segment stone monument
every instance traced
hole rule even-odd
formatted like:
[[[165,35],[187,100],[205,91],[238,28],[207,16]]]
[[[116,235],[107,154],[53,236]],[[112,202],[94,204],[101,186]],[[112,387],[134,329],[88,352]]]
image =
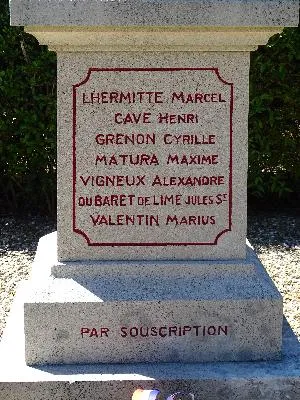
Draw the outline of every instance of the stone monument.
[[[295,382],[300,382],[293,363],[282,354],[282,298],[246,240],[247,140],[249,54],[285,26],[297,26],[297,2],[293,0],[219,1],[86,1],[11,0],[11,25],[24,25],[26,30],[58,55],[58,231],[40,240],[30,280],[20,289],[19,302],[24,314],[25,358],[27,366],[23,365],[23,386],[6,374],[1,387],[7,399],[30,398],[30,390],[35,391],[35,398],[129,399],[138,385],[158,386],[165,393],[176,392],[178,385],[192,391],[196,399],[229,399],[234,394],[239,399],[275,399],[276,393],[285,393],[295,400]],[[284,380],[279,372],[289,368],[294,377]],[[21,388],[23,395],[16,398],[16,390]],[[53,396],[53,384],[57,390]]]

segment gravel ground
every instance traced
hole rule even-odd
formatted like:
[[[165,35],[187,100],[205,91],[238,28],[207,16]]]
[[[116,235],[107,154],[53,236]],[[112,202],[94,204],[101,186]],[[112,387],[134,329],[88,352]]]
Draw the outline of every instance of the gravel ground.
[[[248,238],[258,255],[262,263],[277,286],[283,297],[284,314],[296,335],[300,338],[300,210],[294,210],[293,213],[277,213],[253,216],[248,217]]]
[[[261,260],[284,297],[284,313],[295,333],[300,337],[300,213],[292,212],[272,214],[252,215],[248,217],[248,237]],[[38,239],[42,236],[55,230],[55,222],[38,217],[27,218],[1,217],[0,224],[0,337],[14,296],[17,284],[20,280],[27,279],[34,256]]]
[[[6,217],[0,218],[0,337],[5,325],[5,321],[13,299],[18,282],[22,280],[27,279],[30,271],[32,261],[33,261],[39,238],[44,235],[56,230],[56,226],[54,221],[50,221],[46,219],[35,217],[22,218]]]

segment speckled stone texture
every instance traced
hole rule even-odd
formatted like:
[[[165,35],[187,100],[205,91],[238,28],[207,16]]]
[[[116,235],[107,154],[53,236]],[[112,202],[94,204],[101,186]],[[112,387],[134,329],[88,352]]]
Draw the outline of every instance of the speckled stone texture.
[[[52,25],[80,26],[107,25],[120,26],[153,25],[160,26],[177,25],[228,26],[286,26],[292,23],[297,26],[298,4],[297,0],[216,0],[173,1],[158,0],[154,1],[128,0],[110,1],[90,0],[81,1],[55,0],[11,0],[11,25]]]
[[[197,363],[173,363],[105,364],[83,365],[47,365],[30,367],[25,364],[24,355],[23,312],[23,292],[20,287],[14,304],[7,328],[0,346],[0,400],[105,400],[109,399],[118,400],[130,400],[133,393],[139,386],[147,389],[158,388],[166,399],[170,394],[180,391],[193,393],[196,400],[281,400],[285,399],[296,400],[300,399],[300,368],[299,364],[300,346],[292,331],[285,322],[283,332],[283,353],[281,361]]]
[[[268,399],[297,398],[300,371],[288,349],[280,362],[282,333],[282,298],[252,250],[246,246],[246,196],[249,51],[266,42],[267,37],[285,25],[297,25],[297,1],[273,1],[133,2],[25,1],[11,0],[12,24],[31,25],[41,43],[45,43],[58,52],[58,239],[53,234],[41,241],[34,264],[32,277],[20,293],[19,313],[24,313],[25,359],[28,364],[41,365],[33,379],[28,376],[29,366],[21,374],[24,385],[15,381],[16,368],[1,372],[1,395],[28,398],[95,398],[130,399],[137,383],[160,386],[165,395],[181,390],[194,393],[196,399]],[[109,133],[121,135],[135,133],[157,135],[157,141],[132,147],[114,142],[103,144],[100,139]],[[102,101],[102,94],[113,93],[112,97],[133,92],[159,93],[155,102]],[[24,354],[17,328],[23,329],[19,320],[5,336],[2,358],[7,359],[13,341],[19,354]],[[167,144],[162,137],[203,135],[209,142],[201,153],[192,143]],[[208,189],[177,185],[178,177],[214,175]],[[127,154],[136,154],[138,149],[162,162],[147,164],[115,162]],[[191,115],[196,124],[184,122],[163,124],[157,120],[160,113],[171,113],[179,121],[178,115]],[[208,101],[172,101],[173,93],[199,93]],[[121,184],[104,185],[98,182],[108,175],[121,176]],[[173,179],[174,185],[153,185],[156,176]],[[133,189],[122,181],[124,176],[137,178]],[[203,158],[210,160],[187,163],[180,159]],[[178,154],[179,161],[166,162],[171,155]],[[250,361],[254,364],[237,363],[234,367],[228,361]],[[94,367],[78,367],[78,363],[94,363]],[[190,196],[196,196],[197,204],[188,205]],[[172,361],[172,366],[149,364]],[[159,208],[153,201],[155,195],[159,196]],[[185,39],[179,40],[182,27]],[[254,360],[278,360],[261,363]],[[60,368],[46,365],[63,364]],[[124,365],[108,366],[117,362]]]
[[[247,135],[249,54],[244,52],[174,53],[135,53],[134,57],[129,53],[68,53],[58,54],[58,256],[60,260],[100,259],[104,260],[199,259],[230,259],[245,258],[246,218]],[[161,92],[158,103],[139,102],[133,104],[113,103],[90,104],[91,93],[108,92],[137,92],[141,90]],[[103,144],[103,138],[116,133],[123,135],[137,134],[155,136],[155,144]],[[186,101],[189,93],[215,93],[218,102],[198,103],[173,100],[173,92],[184,93]],[[159,113],[177,115],[190,114],[197,115],[198,123],[158,123]],[[157,156],[158,164],[132,164],[129,160],[123,163],[120,156],[125,154]],[[174,143],[174,136],[183,135],[196,136],[201,140],[211,135],[212,144],[192,144]],[[119,123],[128,113],[150,113],[150,123]],[[180,184],[178,178],[199,177],[222,179],[216,183],[190,185]],[[199,161],[189,163],[191,155],[216,157],[211,163]],[[121,184],[102,184],[103,177],[122,177]],[[124,196],[122,205],[118,197],[118,204],[112,207],[110,198],[118,194]],[[201,203],[194,205],[187,205],[188,199],[194,196]],[[104,201],[104,196],[108,196],[108,204],[96,203],[96,195]],[[172,196],[172,202],[159,203],[166,196]],[[127,216],[135,218],[134,223],[126,221]],[[170,161],[177,154],[178,161]],[[187,157],[188,162],[182,161],[182,157]],[[137,220],[139,215],[143,216],[142,221]],[[175,183],[170,186],[171,176]],[[146,197],[148,204],[142,203]],[[130,182],[124,180],[128,175]]]
[[[53,234],[45,237],[38,249],[32,276],[24,293],[25,309],[26,360],[28,364],[64,363],[163,362],[237,361],[280,358],[282,317],[282,298],[250,247],[246,261],[214,262],[152,263],[108,265],[104,263],[66,263],[57,268],[48,255],[55,246],[55,238]],[[56,271],[64,270],[64,279],[49,275],[52,265]],[[84,264],[87,272],[86,277],[80,273]],[[40,275],[49,276],[42,281]],[[48,243],[48,252],[43,251]]]

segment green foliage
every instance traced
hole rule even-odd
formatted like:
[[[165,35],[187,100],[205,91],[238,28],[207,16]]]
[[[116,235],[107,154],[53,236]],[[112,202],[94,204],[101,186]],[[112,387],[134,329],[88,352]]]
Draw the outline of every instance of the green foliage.
[[[290,192],[299,190],[300,174],[300,49],[300,28],[285,28],[282,33],[272,37],[267,46],[260,47],[256,52],[251,55],[249,135],[249,174],[248,187],[250,194],[259,197],[274,194],[279,197],[285,196]]]
[[[49,52],[32,37],[24,32],[23,28],[9,26],[9,17],[8,2],[2,1],[0,7],[0,168],[1,172],[0,185],[1,195],[0,204],[2,212],[14,211],[27,212],[39,212],[51,214],[55,214],[56,188],[56,59],[55,54]]]

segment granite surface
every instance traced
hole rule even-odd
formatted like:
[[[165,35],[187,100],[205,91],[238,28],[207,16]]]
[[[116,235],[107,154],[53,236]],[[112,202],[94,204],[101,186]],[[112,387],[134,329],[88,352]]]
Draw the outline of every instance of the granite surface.
[[[298,26],[298,2],[294,0],[198,0],[179,1],[151,0],[146,1],[136,0],[103,1],[97,0],[73,1],[63,0],[11,0],[10,4],[11,10],[11,25],[34,25],[97,26],[138,26],[156,26],[172,26],[177,25],[189,26],[193,25],[208,26]]]
[[[300,350],[299,343],[285,321],[283,332],[283,356],[281,361],[246,362],[192,363],[161,363],[74,365],[54,365],[30,367],[25,364],[24,355],[23,317],[22,296],[16,298],[6,332],[0,346],[0,387],[1,399],[12,400],[76,400],[80,399],[99,400],[106,400],[110,398],[116,400],[130,400],[133,393],[137,388],[142,387],[146,389],[158,388],[165,398],[172,393],[182,391],[194,394],[196,400],[202,399],[211,400],[280,400],[284,399],[298,400],[300,395],[300,368],[299,364]]]
[[[29,363],[59,362],[64,363],[108,361],[217,361],[279,358],[281,346],[281,324],[282,314],[281,297],[257,261],[245,271],[234,262],[232,276],[226,277],[226,266],[219,275],[215,273],[219,265],[213,265],[213,273],[205,271],[198,277],[155,279],[149,268],[149,276],[137,276],[123,277],[113,285],[110,278],[97,280],[60,278],[49,277],[49,265],[40,254],[35,264],[45,265],[44,279],[37,284],[38,279],[33,279],[25,305],[26,356]],[[245,257],[246,164],[248,55],[240,53],[228,56],[221,52],[207,56],[201,52],[201,69],[208,70],[202,63],[216,63],[212,69],[222,76],[221,82],[236,88],[230,98],[214,88],[226,102],[230,103],[229,118],[232,123],[232,149],[223,155],[226,167],[219,165],[227,176],[229,198],[228,228],[215,236],[215,251],[206,250],[201,241],[201,232],[185,231],[181,237],[194,238],[204,249],[199,252],[191,251],[191,242],[174,246],[177,234],[159,230],[161,237],[172,238],[171,246],[145,246],[146,250],[135,246],[124,246],[126,240],[143,240],[143,236],[162,240],[149,227],[148,221],[145,230],[125,230],[117,235],[120,242],[102,242],[111,236],[109,229],[95,236],[84,225],[87,219],[75,208],[90,206],[81,200],[90,193],[83,192],[80,200],[75,196],[79,187],[77,173],[90,175],[89,162],[93,155],[90,151],[89,134],[96,135],[92,130],[93,112],[78,115],[77,92],[85,99],[80,87],[89,81],[92,65],[98,71],[120,63],[129,69],[151,67],[147,72],[154,72],[157,64],[170,70],[170,62],[177,66],[185,60],[184,53],[170,56],[141,53],[134,57],[120,53],[108,55],[60,54],[59,74],[60,146],[58,252],[60,260],[97,259],[103,260],[174,259],[237,259]],[[219,2],[169,4],[157,2],[136,7],[128,3],[105,3],[91,9],[92,2],[60,2],[58,8],[49,9],[50,1],[19,3],[12,2],[12,24],[48,25],[51,16],[51,25],[87,25],[115,24],[121,25],[155,25],[165,19],[167,8],[169,25],[218,25],[217,21],[222,21],[220,25],[257,26],[295,25],[297,17],[297,2],[258,1],[249,3],[238,1],[222,2],[222,11]],[[207,399],[238,397],[243,389],[243,398],[297,398],[299,371],[294,361],[288,363],[285,351],[280,377],[273,363],[267,363],[265,373],[229,380],[224,369],[219,378],[197,378],[193,381],[191,369],[188,384],[180,371],[179,386]],[[22,397],[63,398],[99,396],[99,388],[115,399],[127,399],[135,388],[129,376],[130,389],[111,383],[111,377],[104,377],[108,386],[99,385],[99,374],[92,385],[81,382],[75,388],[63,387],[54,379],[50,387],[37,380],[35,393],[32,384],[7,384],[8,376],[4,374],[2,393],[8,398],[23,390]],[[165,81],[161,75],[147,74],[139,81],[128,74],[130,83],[152,92],[151,79],[158,88]],[[219,156],[223,147],[228,149],[228,136],[224,135],[226,129],[224,109],[215,108],[223,123],[215,129],[222,133],[217,151]],[[199,55],[189,53],[186,70],[192,66],[199,68]],[[185,340],[192,333],[199,337],[200,328],[207,345],[202,350],[198,340]],[[178,74],[178,84],[196,84],[195,78]],[[113,337],[114,353],[105,347],[105,340],[119,329],[119,335]],[[166,383],[162,377],[161,384],[164,392],[175,389],[173,377]],[[227,222],[221,210],[207,220]],[[97,124],[107,126],[109,115],[106,111],[104,118],[96,116]],[[209,121],[217,121],[216,115],[209,110],[203,114]],[[9,342],[4,341],[4,360],[8,359]],[[80,343],[72,339],[76,330],[80,332]],[[193,319],[204,314],[204,323],[199,324]],[[157,339],[173,338],[159,347]],[[78,242],[74,234],[82,236],[86,243]],[[129,345],[119,345],[124,338],[130,339]],[[102,248],[91,252],[86,245]],[[90,93],[97,92],[98,87],[88,87]],[[134,357],[121,353],[130,349]],[[149,327],[146,336],[140,325]],[[77,153],[77,149],[86,151],[87,155]],[[200,86],[206,80],[197,77]],[[118,91],[110,86],[105,91]],[[125,72],[117,69],[105,72]],[[192,322],[182,320],[186,315]],[[215,234],[212,228],[207,235]],[[116,76],[110,77],[110,85]],[[73,132],[71,144],[69,132]],[[82,140],[77,148],[77,139]],[[149,196],[142,191],[140,196]],[[16,381],[14,374],[10,381]]]
[[[26,359],[29,364],[57,363],[138,362],[185,362],[271,359],[280,358],[281,344],[282,298],[252,250],[248,248],[248,259],[224,263],[211,261],[172,263],[115,263],[84,262],[57,264],[48,254],[55,253],[56,245],[55,237],[52,233],[41,240],[33,267],[32,276],[23,294],[26,344]],[[50,274],[54,264],[56,276],[62,267],[61,275],[69,278],[58,278]]]
[[[228,259],[245,257],[246,217],[247,132],[249,55],[243,52],[227,53],[138,53],[120,53],[58,53],[58,256],[61,261],[92,259],[105,260],[172,259]],[[128,104],[125,94],[153,92]],[[136,140],[135,144],[125,143],[126,135]],[[186,119],[190,115],[189,122],[179,121],[178,115]],[[189,142],[181,141],[184,134]],[[141,120],[135,122],[133,115]],[[200,96],[195,101],[195,92]],[[195,205],[187,203],[195,201]]]

